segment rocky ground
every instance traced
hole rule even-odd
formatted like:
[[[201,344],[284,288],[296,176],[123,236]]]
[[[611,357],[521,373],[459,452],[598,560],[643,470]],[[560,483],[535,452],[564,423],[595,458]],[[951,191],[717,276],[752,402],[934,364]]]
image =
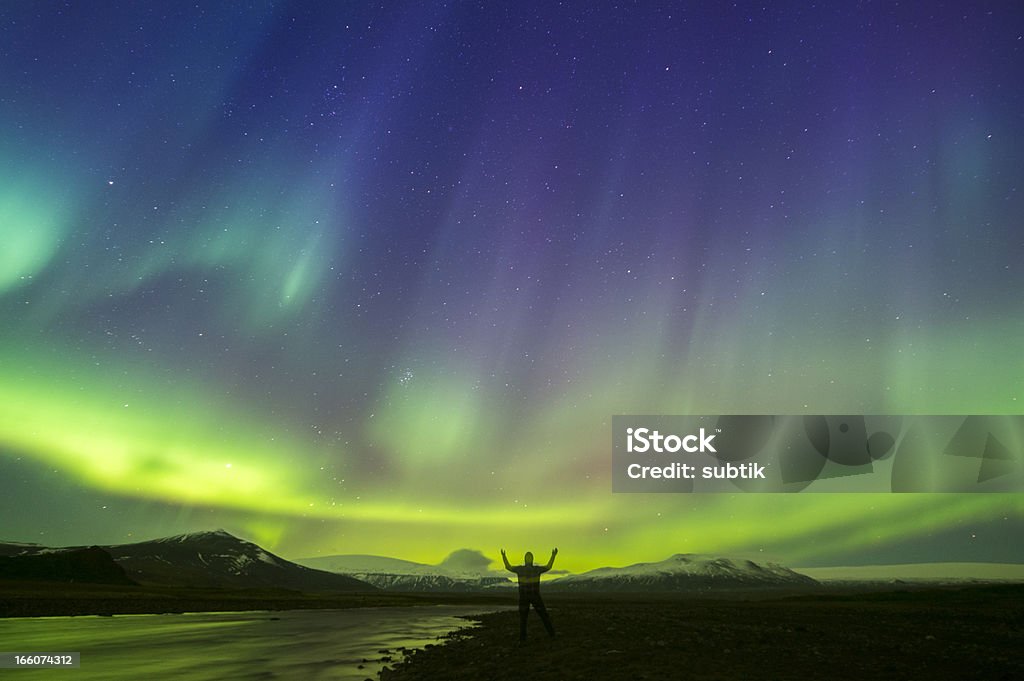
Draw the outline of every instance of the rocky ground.
[[[1024,629],[1024,587],[1008,586],[906,592],[833,594],[758,601],[580,599],[548,601],[558,636],[549,640],[535,614],[531,613],[529,641],[518,646],[518,613],[509,611],[480,616],[478,627],[456,634],[445,644],[412,653],[380,674],[381,681],[435,680],[542,681],[550,680],[689,679],[700,681],[716,679],[850,679],[1007,680],[1024,678],[1024,656],[1020,655]]]

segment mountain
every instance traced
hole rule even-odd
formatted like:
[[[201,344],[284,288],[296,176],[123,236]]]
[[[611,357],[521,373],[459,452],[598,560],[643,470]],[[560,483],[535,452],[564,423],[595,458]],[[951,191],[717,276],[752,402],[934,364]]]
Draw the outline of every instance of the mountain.
[[[511,582],[505,577],[496,576],[490,577],[455,577],[438,574],[425,574],[415,575],[409,574],[365,573],[349,573],[350,576],[385,590],[408,592],[477,592],[503,586],[512,586]]]
[[[97,546],[65,550],[45,550],[37,545],[33,545],[39,550],[25,555],[10,555],[5,552],[0,554],[0,579],[130,585],[135,583],[127,575],[123,567],[116,563],[109,552]]]
[[[607,567],[544,582],[547,591],[666,592],[675,591],[699,591],[724,588],[806,587],[816,585],[815,580],[780,565],[770,563],[758,564],[751,561],[709,556],[678,554],[658,563],[641,563],[621,568]],[[486,570],[492,561],[478,552],[463,549],[452,553],[437,566],[378,556],[354,555],[341,555],[299,560],[304,565],[319,567],[351,576],[386,590],[405,591],[483,591],[516,586],[507,574]]]
[[[0,542],[0,557],[10,556],[33,555],[45,550],[54,550],[39,544],[32,543],[4,542]]]
[[[358,554],[348,554],[298,559],[296,563],[308,567],[325,571],[345,574],[364,573],[383,573],[399,575],[431,574],[436,571],[436,566],[405,560],[381,556]]]
[[[496,573],[487,569],[493,561],[477,550],[461,549],[450,554],[441,563],[434,565],[380,556],[357,554],[324,556],[297,560],[298,564],[350,576],[385,590],[416,592],[471,592],[512,585],[507,575],[502,573]]]
[[[347,576],[301,566],[269,553],[255,544],[238,538],[222,530],[179,535],[143,542],[102,547],[132,580],[142,583],[169,586],[200,588],[276,588],[312,592],[372,591],[377,587]],[[23,557],[66,554],[79,548],[53,549],[33,544],[7,544],[0,544],[0,555]]]
[[[179,535],[151,541],[107,547],[114,559],[125,568],[128,574],[138,581],[189,587],[270,588],[281,588],[305,591],[346,591],[375,590],[372,586],[353,578],[309,568],[287,561],[264,550],[255,544],[238,538],[222,530]]]
[[[478,550],[460,549],[449,554],[437,567],[441,568],[447,574],[468,574],[485,575],[490,573],[490,566],[494,561]]]
[[[649,592],[702,591],[714,589],[744,588],[804,587],[817,585],[816,580],[774,563],[758,564],[752,561],[691,554],[676,554],[663,561],[652,563],[640,563],[621,568],[605,567],[547,582],[545,586],[548,591]]]

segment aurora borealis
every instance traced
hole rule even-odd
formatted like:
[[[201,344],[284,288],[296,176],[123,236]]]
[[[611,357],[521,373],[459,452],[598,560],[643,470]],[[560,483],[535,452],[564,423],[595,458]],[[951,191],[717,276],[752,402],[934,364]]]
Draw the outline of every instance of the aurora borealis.
[[[560,550],[560,566],[572,570],[662,558],[680,552],[760,554],[794,565],[955,560],[1023,561],[1024,499],[1020,494],[612,495],[610,421],[613,414],[1020,414],[1024,406],[1024,12],[1018,3],[892,4],[720,3],[78,3],[32,2],[0,8],[0,539],[59,544],[123,542],[221,526],[288,557],[366,552],[434,563],[457,548]]]

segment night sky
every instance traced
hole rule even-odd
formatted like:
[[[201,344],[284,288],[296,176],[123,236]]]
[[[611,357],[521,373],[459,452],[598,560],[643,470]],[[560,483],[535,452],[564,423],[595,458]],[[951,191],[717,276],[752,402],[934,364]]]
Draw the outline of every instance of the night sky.
[[[576,570],[694,552],[760,555],[795,565],[984,560],[1024,562],[1024,494],[611,494],[612,414],[1017,414],[1024,408],[1024,9],[1019,2],[700,3],[6,2],[0,9],[0,539],[51,544],[113,543],[222,527],[289,558],[336,553],[372,553],[435,562],[457,548],[545,552],[558,545],[560,567]]]

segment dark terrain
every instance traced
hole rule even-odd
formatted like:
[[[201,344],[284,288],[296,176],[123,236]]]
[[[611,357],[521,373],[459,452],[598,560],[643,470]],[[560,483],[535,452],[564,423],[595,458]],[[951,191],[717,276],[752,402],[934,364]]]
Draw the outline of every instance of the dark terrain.
[[[1005,585],[875,593],[851,591],[763,600],[727,600],[639,597],[547,598],[558,636],[549,640],[534,613],[530,613],[530,641],[518,646],[518,613],[508,611],[473,617],[482,625],[453,636],[447,644],[413,652],[394,668],[381,671],[381,681],[446,680],[537,681],[651,679],[725,680],[788,679],[872,680],[877,679],[979,680],[990,681],[1024,679],[1024,656],[1020,655],[1024,620],[1024,585]]]
[[[136,584],[127,575],[123,567],[117,563],[107,551],[99,547],[94,546],[50,553],[13,557],[0,555],[0,580],[31,580],[65,582],[84,582],[100,584],[118,584],[127,585]]]

